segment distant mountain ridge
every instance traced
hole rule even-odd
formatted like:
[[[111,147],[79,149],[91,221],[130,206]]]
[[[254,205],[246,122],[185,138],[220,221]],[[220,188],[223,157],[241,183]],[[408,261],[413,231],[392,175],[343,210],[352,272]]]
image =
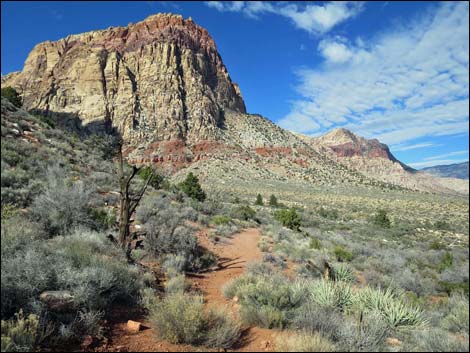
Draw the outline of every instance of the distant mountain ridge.
[[[462,179],[469,179],[469,161],[464,162],[446,165],[438,165],[421,169],[423,171],[432,175],[439,177],[446,177]]]

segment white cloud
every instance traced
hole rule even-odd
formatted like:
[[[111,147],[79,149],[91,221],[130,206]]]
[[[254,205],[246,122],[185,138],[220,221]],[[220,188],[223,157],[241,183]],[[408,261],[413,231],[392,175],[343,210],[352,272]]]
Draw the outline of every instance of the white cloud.
[[[328,61],[332,63],[343,63],[351,59],[354,53],[348,48],[346,44],[336,40],[330,40],[326,39],[319,42],[318,48],[324,58]]]
[[[468,133],[469,98],[469,11],[466,2],[441,3],[412,23],[397,27],[372,39],[357,38],[354,46],[341,38],[334,38],[323,42],[318,48],[326,61],[314,69],[304,69],[296,72],[300,79],[297,89],[302,98],[293,102],[290,114],[280,121],[280,125],[299,132],[312,133],[311,126],[320,125],[319,130],[323,131],[334,126],[343,126],[367,137],[375,137],[386,143],[399,144],[425,136],[437,136]],[[296,123],[295,116],[302,116],[302,122]]]
[[[444,160],[436,160],[421,162],[411,163],[407,163],[407,165],[413,168],[420,168],[418,169],[429,167],[440,165],[445,165],[459,163],[467,161],[469,159],[446,159]]]
[[[409,150],[422,148],[435,146],[441,146],[431,143],[417,143],[419,144],[405,145],[399,145],[393,146],[390,148],[394,151],[405,151]]]
[[[313,34],[320,34],[328,32],[335,26],[360,13],[363,7],[363,2],[341,1],[335,1],[327,2],[322,5],[310,4],[301,7],[295,4],[286,4],[282,2],[273,3],[265,1],[232,1],[228,2],[216,1],[205,1],[206,5],[221,12],[241,12],[252,18],[258,18],[260,15],[268,13],[279,15],[290,19],[296,27]]]
[[[448,153],[435,156],[424,158],[424,160],[438,160],[443,158],[450,157],[458,155],[467,154],[468,156],[469,151],[465,150],[461,150],[463,151],[457,151]]]

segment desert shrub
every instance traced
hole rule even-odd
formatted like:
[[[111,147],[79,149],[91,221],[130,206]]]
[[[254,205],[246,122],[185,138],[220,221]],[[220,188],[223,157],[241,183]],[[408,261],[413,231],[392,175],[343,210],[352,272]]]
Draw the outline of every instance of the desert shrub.
[[[263,206],[264,202],[263,204],[263,200],[261,194],[258,194],[255,202],[255,205]]]
[[[308,334],[306,333],[296,333],[285,337],[278,337],[276,341],[276,351],[279,352],[335,352],[335,345],[330,341],[328,339],[317,333]]]
[[[468,339],[458,339],[454,336],[451,336],[448,332],[435,328],[427,330],[418,330],[414,332],[411,348],[416,351],[433,352],[469,352],[469,343]]]
[[[353,270],[348,266],[342,263],[333,266],[334,274],[334,280],[338,281],[349,282],[355,282],[356,280],[356,276]]]
[[[168,278],[172,278],[181,274],[182,274],[186,266],[186,260],[184,255],[181,255],[169,254],[167,255],[166,255],[161,263],[162,270],[163,270]]]
[[[242,289],[238,295],[242,304],[240,312],[243,321],[247,323],[269,328],[282,328],[287,326],[292,310],[296,308],[300,303],[302,299],[302,293],[298,293],[294,295],[293,289],[286,283],[281,284],[279,280],[274,278],[266,279],[259,281],[255,284]]]
[[[206,336],[204,341],[204,345],[211,348],[228,349],[234,346],[234,345],[239,339],[241,335],[241,329],[239,324],[232,319],[228,313],[220,309],[215,310],[213,309],[208,312],[206,320],[207,330]]]
[[[275,219],[279,221],[282,225],[298,232],[301,224],[301,219],[294,208],[291,209],[287,210],[280,210],[276,211],[274,215]]]
[[[295,286],[286,281],[286,279],[278,274],[273,273],[271,269],[266,265],[258,265],[245,275],[238,278],[226,285],[223,290],[226,297],[232,297],[237,296],[241,305],[240,314],[243,322],[250,325],[257,325],[261,327],[274,328],[285,328],[294,309],[298,307],[304,298],[305,294],[304,288],[299,285]]]
[[[102,338],[103,329],[100,324],[104,314],[103,312],[85,311],[78,311],[76,316],[69,320],[66,318],[62,318],[58,329],[58,333],[54,339],[55,342],[64,344],[72,342],[80,342],[87,335],[99,338]]]
[[[434,239],[429,246],[429,249],[432,250],[441,250],[446,248],[445,244],[444,244],[437,239]]]
[[[93,208],[89,210],[91,219],[95,222],[95,228],[98,230],[104,230],[115,227],[116,221],[116,213],[115,209],[111,209]]]
[[[251,220],[255,217],[256,212],[250,207],[246,205],[244,205],[236,208],[232,210],[231,215],[234,219],[235,218],[246,221]]]
[[[343,351],[361,352],[362,351],[371,352],[376,351],[380,351],[386,339],[389,335],[390,331],[389,327],[382,317],[375,313],[363,315],[360,320],[355,320],[351,318],[344,318],[343,323],[339,332],[339,344]]]
[[[5,87],[1,87],[1,97],[3,97],[7,99],[14,105],[18,108],[22,106],[22,102],[21,98],[18,93],[15,89],[9,86]]]
[[[269,201],[269,206],[273,207],[277,207],[279,206],[278,201],[275,195],[271,195]]]
[[[35,220],[42,224],[51,235],[65,234],[75,227],[82,225],[92,225],[88,210],[92,190],[85,186],[81,181],[69,184],[62,170],[56,166],[48,170],[45,190],[35,198],[31,207],[31,213]]]
[[[178,343],[201,344],[204,338],[204,315],[203,298],[200,296],[189,295],[181,293],[176,293],[155,302],[150,308],[149,313],[149,318],[156,330],[159,337],[167,340],[173,343]]]
[[[57,237],[48,241],[36,241],[8,256],[2,256],[1,276],[2,312],[2,317],[8,317],[21,308],[29,312],[33,312],[37,303],[37,299],[40,293],[46,290],[69,290],[74,297],[78,307],[94,311],[104,310],[111,304],[118,301],[132,304],[138,301],[140,289],[144,286],[138,268],[128,265],[122,250],[109,242],[104,235],[82,230],[78,230],[66,237]]]
[[[199,185],[199,180],[191,171],[187,176],[185,180],[179,185],[180,189],[188,196],[196,200],[200,201],[204,201],[206,197],[205,193],[202,189],[200,183]]]
[[[300,306],[294,313],[291,323],[291,327],[297,330],[302,330],[311,333],[317,332],[326,337],[336,340],[338,339],[340,330],[343,322],[343,316],[339,310],[335,308],[320,306],[313,302],[309,301]]]
[[[427,323],[423,313],[420,309],[408,304],[404,302],[402,293],[395,293],[390,289],[383,290],[379,288],[375,289],[367,287],[358,292],[358,301],[365,312],[375,312],[382,316],[386,323],[391,327],[417,327],[426,325]]]
[[[464,334],[469,335],[469,301],[467,297],[459,293],[457,293],[452,295],[448,303],[449,311],[444,318],[442,322],[443,326],[450,331],[456,333]]]
[[[231,219],[230,217],[223,215],[217,215],[212,218],[211,222],[216,225],[226,225],[230,223]]]
[[[149,318],[152,323],[157,329],[157,333],[159,337],[174,343],[204,344],[210,347],[217,348],[229,348],[237,341],[240,336],[240,329],[238,325],[231,320],[229,315],[225,312],[212,310],[207,313],[204,312],[203,297],[186,294],[179,292],[154,301],[149,309]]]
[[[341,262],[346,261],[351,261],[353,258],[353,254],[342,247],[343,246],[338,245],[334,248],[333,252],[338,262],[339,261]]]
[[[334,209],[331,209],[329,210],[322,207],[321,207],[318,212],[318,213],[321,217],[330,219],[334,220],[338,219],[338,210]]]
[[[36,344],[39,323],[39,319],[37,315],[29,314],[26,318],[21,310],[15,315],[14,319],[8,320],[1,320],[1,352],[20,352],[33,351]]]
[[[267,253],[263,254],[263,262],[267,262],[272,264],[275,266],[283,269],[287,267],[286,263],[285,263],[284,259],[271,253]]]
[[[453,255],[452,253],[447,251],[447,252],[444,253],[443,257],[442,257],[438,267],[439,272],[442,272],[448,268],[452,267],[453,263]]]
[[[178,293],[182,293],[187,291],[191,288],[191,284],[187,281],[185,276],[184,274],[180,274],[178,275],[173,277],[169,279],[165,285],[165,292],[171,294]]]
[[[379,209],[374,216],[373,221],[374,224],[381,227],[386,228],[390,228],[391,224],[390,219],[389,219],[386,211],[381,209]]]
[[[322,247],[321,241],[317,238],[313,237],[311,237],[309,243],[309,247],[312,249],[320,250]]]

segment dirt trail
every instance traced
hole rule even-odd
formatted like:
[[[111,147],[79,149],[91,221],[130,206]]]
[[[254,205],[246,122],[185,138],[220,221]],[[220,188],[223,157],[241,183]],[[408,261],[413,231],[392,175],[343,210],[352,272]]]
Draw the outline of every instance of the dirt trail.
[[[259,229],[251,228],[236,234],[230,239],[223,239],[220,243],[214,244],[210,241],[207,235],[207,230],[202,230],[197,234],[200,245],[215,253],[219,259],[217,268],[204,274],[189,276],[194,288],[202,292],[207,306],[212,307],[226,307],[233,315],[237,316],[239,304],[224,297],[222,291],[224,285],[244,273],[246,267],[249,263],[261,260],[262,255],[257,245],[260,238]],[[98,350],[117,351],[165,351],[169,352],[202,350],[201,348],[184,345],[171,344],[165,341],[159,341],[150,325],[139,312],[129,313],[123,308],[115,312],[116,320],[112,325],[110,335],[110,343]],[[232,351],[273,351],[277,331],[253,327],[244,330],[240,344]],[[142,322],[150,328],[130,335],[126,330],[126,323],[128,319]]]

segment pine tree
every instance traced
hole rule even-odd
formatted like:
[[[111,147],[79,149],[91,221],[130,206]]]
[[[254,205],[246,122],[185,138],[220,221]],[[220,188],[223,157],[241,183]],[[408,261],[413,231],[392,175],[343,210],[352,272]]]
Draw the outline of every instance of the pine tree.
[[[185,180],[180,185],[180,189],[188,196],[196,200],[200,201],[204,201],[206,197],[205,193],[200,186],[198,178],[191,171],[187,176]]]
[[[278,204],[277,197],[276,199],[275,195],[271,195],[270,197],[269,204],[272,207],[276,207],[280,206]]]
[[[259,193],[257,196],[257,198],[255,204],[256,205],[262,206],[264,204],[263,201],[262,197]]]

